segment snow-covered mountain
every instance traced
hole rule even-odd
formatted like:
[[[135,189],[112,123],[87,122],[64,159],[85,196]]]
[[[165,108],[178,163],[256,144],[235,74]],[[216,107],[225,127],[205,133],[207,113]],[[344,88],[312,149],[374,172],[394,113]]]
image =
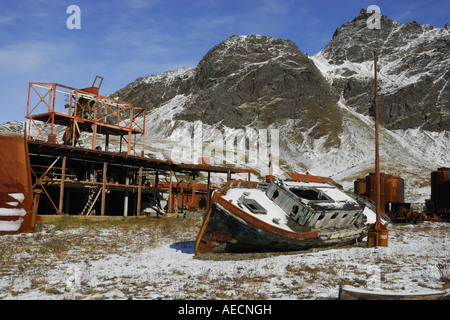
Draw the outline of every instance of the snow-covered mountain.
[[[211,156],[217,165],[231,165],[254,168],[260,172],[259,178],[267,174],[269,151],[280,157],[274,159],[275,174],[290,171],[333,177],[348,189],[353,189],[353,181],[374,170],[374,122],[372,118],[374,91],[373,49],[379,49],[379,75],[381,166],[384,172],[401,176],[405,181],[407,201],[422,201],[430,196],[430,173],[438,168],[450,165],[449,96],[449,71],[450,25],[440,28],[415,23],[401,24],[382,16],[380,29],[368,29],[366,23],[369,16],[363,9],[354,19],[337,29],[330,43],[315,56],[309,57],[290,40],[258,35],[232,36],[210,50],[196,66],[140,78],[109,96],[147,107],[146,140],[146,155],[156,158],[181,161],[187,163],[196,163],[199,156]]]
[[[194,121],[202,123],[204,144],[212,140],[210,128],[218,130],[225,136],[231,136],[238,131],[249,132],[260,129],[277,129],[279,134],[279,158],[277,172],[294,171],[333,177],[350,190],[355,179],[374,170],[374,123],[372,118],[374,93],[373,49],[379,49],[379,92],[381,131],[381,165],[384,172],[399,175],[405,179],[407,201],[421,201],[429,196],[430,172],[450,163],[449,103],[450,27],[438,28],[413,22],[404,25],[382,16],[380,29],[367,29],[368,14],[363,9],[354,19],[337,29],[331,42],[315,56],[307,57],[292,41],[263,36],[233,36],[211,49],[196,67],[140,78],[111,96],[148,107],[147,141],[160,151],[158,156],[170,157],[169,153],[160,150],[169,141],[182,141],[194,131]],[[266,162],[260,160],[259,165],[246,163],[245,166],[266,170]],[[188,155],[187,162],[197,159]]]
[[[442,28],[436,28],[430,25],[419,25],[416,21],[404,24],[393,21],[385,16],[381,17],[380,29],[368,29],[367,24],[368,14],[363,9],[356,18],[337,29],[330,43],[320,52],[312,58],[332,86],[341,93],[345,103],[366,115],[373,100],[373,49],[379,49],[379,56],[380,118],[386,128],[393,129],[421,128],[433,131],[449,130],[450,124],[449,102],[450,98],[450,23]]]

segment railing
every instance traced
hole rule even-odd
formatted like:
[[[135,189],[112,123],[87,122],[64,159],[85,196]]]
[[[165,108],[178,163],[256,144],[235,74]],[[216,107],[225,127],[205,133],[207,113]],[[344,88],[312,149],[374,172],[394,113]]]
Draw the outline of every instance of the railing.
[[[94,87],[83,89],[77,89],[54,83],[42,83],[30,82],[29,85],[26,118],[29,119],[28,127],[29,139],[42,140],[50,142],[75,146],[82,132],[92,132],[92,149],[96,148],[96,142],[97,134],[114,135],[124,137],[128,140],[128,155],[131,151],[132,138],[142,134],[143,145],[145,132],[145,108],[97,94],[98,88]],[[65,126],[66,132],[62,136],[62,130],[58,129],[56,125]]]

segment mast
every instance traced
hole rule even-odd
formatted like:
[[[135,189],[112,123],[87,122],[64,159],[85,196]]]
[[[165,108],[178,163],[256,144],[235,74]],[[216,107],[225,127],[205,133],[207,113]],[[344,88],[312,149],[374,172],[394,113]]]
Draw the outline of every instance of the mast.
[[[379,143],[379,116],[378,93],[378,83],[377,74],[378,50],[373,50],[374,54],[374,69],[375,79],[374,83],[375,87],[375,174],[376,196],[376,222],[369,227],[367,241],[367,248],[380,246],[385,247],[389,246],[388,245],[388,229],[381,222],[381,187],[380,166]]]
[[[376,195],[376,219],[375,230],[379,231],[381,228],[381,199],[380,176],[380,167],[379,144],[379,116],[378,93],[377,68],[378,56],[378,50],[373,50],[374,54],[374,58],[375,90],[375,147],[375,173]],[[377,246],[378,244],[378,237],[377,239]]]

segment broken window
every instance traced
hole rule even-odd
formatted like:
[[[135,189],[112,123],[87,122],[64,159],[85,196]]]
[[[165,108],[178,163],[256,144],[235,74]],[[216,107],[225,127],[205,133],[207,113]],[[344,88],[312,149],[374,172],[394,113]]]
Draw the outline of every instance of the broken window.
[[[312,200],[330,200],[327,196],[323,194],[323,192],[316,189],[306,189],[294,188],[290,188],[290,192],[291,191],[298,196],[303,199]]]
[[[278,190],[275,190],[272,196],[274,200],[275,199],[279,196],[279,194]]]

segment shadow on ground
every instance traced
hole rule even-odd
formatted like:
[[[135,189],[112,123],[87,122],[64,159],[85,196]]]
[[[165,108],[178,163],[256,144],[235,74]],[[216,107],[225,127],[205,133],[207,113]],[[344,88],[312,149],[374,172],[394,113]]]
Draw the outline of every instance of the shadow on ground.
[[[170,248],[181,251],[182,253],[189,254],[194,254],[194,251],[195,241],[184,241],[180,242],[177,242],[170,245]]]

